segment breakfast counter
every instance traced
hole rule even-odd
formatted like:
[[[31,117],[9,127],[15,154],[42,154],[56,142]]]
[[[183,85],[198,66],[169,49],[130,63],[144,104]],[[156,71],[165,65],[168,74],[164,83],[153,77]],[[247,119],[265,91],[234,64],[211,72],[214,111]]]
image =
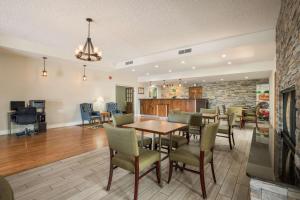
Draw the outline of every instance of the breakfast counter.
[[[178,110],[188,112],[199,112],[201,108],[207,108],[208,106],[208,100],[206,99],[140,99],[140,113],[144,115],[146,115],[167,116],[170,110]]]

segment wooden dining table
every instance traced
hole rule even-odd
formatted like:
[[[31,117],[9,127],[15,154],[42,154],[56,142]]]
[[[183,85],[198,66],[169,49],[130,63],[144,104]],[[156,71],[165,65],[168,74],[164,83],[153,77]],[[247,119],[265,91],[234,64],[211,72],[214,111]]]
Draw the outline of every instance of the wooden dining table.
[[[155,136],[157,133],[159,140],[159,144],[160,160],[162,160],[161,155],[161,136],[165,135],[169,136],[169,152],[171,152],[172,148],[172,134],[176,131],[180,130],[187,127],[188,125],[189,124],[176,123],[160,120],[148,120],[146,121],[139,121],[129,124],[124,125],[121,127],[128,128],[133,128],[139,131],[141,131],[141,146],[143,147],[144,134],[145,132],[154,134],[153,135],[152,145],[152,149],[154,149],[155,142],[156,140]]]

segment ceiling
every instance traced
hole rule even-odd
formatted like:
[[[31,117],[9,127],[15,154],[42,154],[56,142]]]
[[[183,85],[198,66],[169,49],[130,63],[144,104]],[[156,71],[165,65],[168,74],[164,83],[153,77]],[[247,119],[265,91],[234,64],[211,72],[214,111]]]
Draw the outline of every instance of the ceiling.
[[[130,72],[133,68],[119,68],[118,64],[125,61],[152,56],[159,56],[170,51],[185,47],[201,45],[216,42],[226,42],[237,36],[249,36],[255,39],[258,33],[274,29],[280,6],[280,0],[209,0],[150,0],[126,0],[108,1],[100,0],[96,1],[90,0],[81,1],[67,0],[0,0],[0,46],[37,54],[61,58],[78,62],[74,56],[74,49],[85,41],[87,33],[86,17],[92,17],[95,22],[91,24],[91,34],[94,45],[99,47],[103,53],[103,60],[92,64],[95,68],[108,71],[115,70]],[[269,41],[242,43],[226,46],[222,49],[215,48],[210,51],[204,51],[200,53],[182,57],[168,57],[168,59],[150,60],[134,67],[136,76],[143,76],[168,73],[169,68],[173,71],[190,71],[194,65],[198,70],[210,67],[224,66],[229,60],[236,64],[242,64],[273,59],[275,50],[273,36]],[[222,53],[229,54],[226,59],[219,58]],[[183,57],[186,62],[183,66],[180,62]],[[158,69],[152,66],[159,65]],[[241,56],[241,52],[246,53]]]

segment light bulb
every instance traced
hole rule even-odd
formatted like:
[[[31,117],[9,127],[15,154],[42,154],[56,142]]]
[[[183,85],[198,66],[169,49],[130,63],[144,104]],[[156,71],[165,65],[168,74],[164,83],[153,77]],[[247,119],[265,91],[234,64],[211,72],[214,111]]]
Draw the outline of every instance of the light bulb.
[[[76,49],[75,52],[76,55],[79,54],[80,50],[78,49]]]
[[[182,87],[182,84],[180,82],[179,87]]]
[[[99,50],[96,46],[94,49],[94,53],[98,53],[99,51]]]
[[[83,79],[84,82],[85,80],[86,82],[87,78],[84,74]]]
[[[42,76],[46,77],[47,76],[47,72],[48,71],[44,70],[43,69]]]
[[[80,50],[78,51],[83,51],[83,45],[79,45],[78,49]]]

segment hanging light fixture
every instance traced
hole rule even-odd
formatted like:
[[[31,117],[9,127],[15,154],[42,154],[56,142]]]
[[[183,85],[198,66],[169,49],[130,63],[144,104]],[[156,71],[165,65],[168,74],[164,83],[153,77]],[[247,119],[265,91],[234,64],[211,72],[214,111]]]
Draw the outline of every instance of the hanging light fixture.
[[[179,87],[182,87],[181,79],[179,79]]]
[[[87,79],[87,77],[85,73],[86,69],[86,65],[83,65],[84,68],[83,81],[86,81]]]
[[[79,45],[79,47],[75,50],[75,54],[76,58],[87,61],[98,61],[102,59],[102,55],[98,48],[93,46],[90,35],[90,22],[94,21],[90,18],[87,18],[86,20],[88,23],[88,36],[84,46],[83,45]]]
[[[166,84],[164,79],[163,82],[163,88],[166,88]]]
[[[42,76],[47,77],[47,71],[45,67],[45,61],[47,58],[48,57],[43,57],[43,67]]]

